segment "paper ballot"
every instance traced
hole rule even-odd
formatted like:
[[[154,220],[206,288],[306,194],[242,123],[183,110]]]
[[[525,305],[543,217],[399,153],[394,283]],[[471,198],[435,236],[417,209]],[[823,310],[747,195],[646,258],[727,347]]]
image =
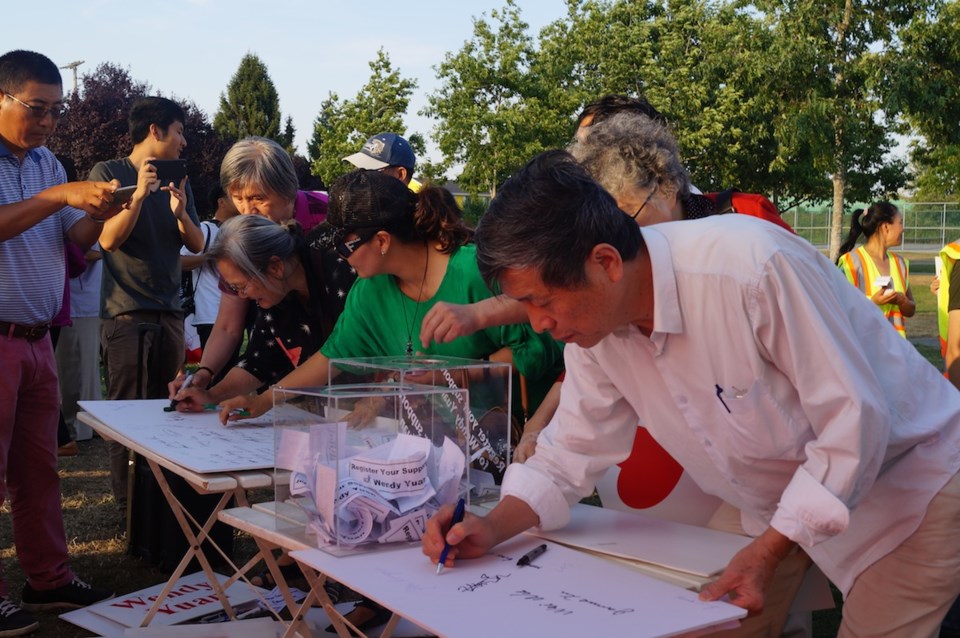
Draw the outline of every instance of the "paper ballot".
[[[426,438],[404,434],[387,435],[349,430],[344,422],[314,427],[307,430],[288,428],[280,433],[277,451],[277,466],[291,471],[290,489],[310,517],[309,529],[316,534],[320,543],[352,546],[367,543],[409,542],[420,540],[428,517],[443,504],[457,499],[466,462],[463,450],[448,438],[437,448]],[[343,450],[340,459],[337,450]]]

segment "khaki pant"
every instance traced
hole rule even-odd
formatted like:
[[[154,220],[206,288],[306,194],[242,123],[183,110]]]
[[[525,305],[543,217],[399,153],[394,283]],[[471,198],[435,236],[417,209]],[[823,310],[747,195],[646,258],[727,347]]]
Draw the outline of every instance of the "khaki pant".
[[[886,637],[921,638],[938,636],[941,621],[960,592],[960,478],[956,474],[932,500],[919,528],[895,550],[872,565],[857,578],[844,603],[842,623],[838,634],[839,638]]]

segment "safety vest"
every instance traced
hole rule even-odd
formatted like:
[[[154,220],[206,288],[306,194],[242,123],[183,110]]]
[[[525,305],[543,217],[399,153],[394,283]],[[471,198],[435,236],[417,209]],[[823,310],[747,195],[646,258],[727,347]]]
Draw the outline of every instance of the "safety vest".
[[[880,290],[873,284],[880,273],[872,258],[863,246],[861,246],[841,256],[839,265],[849,281],[870,298]],[[908,286],[909,261],[891,252],[887,252],[888,259],[895,267],[890,269],[894,291],[906,293]],[[898,304],[884,304],[879,307],[901,337],[906,338],[904,322],[904,318]]]
[[[942,356],[945,358],[948,323],[949,294],[951,273],[955,263],[960,257],[960,240],[947,245],[941,250],[940,255],[942,266],[939,277],[940,285],[938,291],[938,302],[937,306],[938,316],[938,324]]]

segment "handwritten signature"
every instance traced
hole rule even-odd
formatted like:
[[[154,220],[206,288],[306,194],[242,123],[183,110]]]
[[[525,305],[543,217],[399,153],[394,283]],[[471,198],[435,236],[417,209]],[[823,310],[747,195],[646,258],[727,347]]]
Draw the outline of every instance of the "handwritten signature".
[[[480,581],[475,583],[469,583],[459,586],[457,591],[464,592],[471,592],[486,586],[497,583],[504,579],[512,575],[510,574],[502,574],[488,575],[484,572],[480,577]]]

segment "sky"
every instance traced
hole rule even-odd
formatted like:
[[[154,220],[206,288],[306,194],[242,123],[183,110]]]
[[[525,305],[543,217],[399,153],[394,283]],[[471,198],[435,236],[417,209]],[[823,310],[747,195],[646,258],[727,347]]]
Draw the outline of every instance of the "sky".
[[[83,59],[78,74],[91,73],[100,64],[107,61],[127,69],[134,80],[146,82],[159,94],[192,100],[212,120],[220,99],[245,53],[255,53],[266,65],[278,92],[283,120],[290,114],[296,127],[296,147],[303,155],[322,101],[333,91],[342,99],[352,99],[371,76],[369,65],[381,46],[402,76],[418,82],[405,118],[408,134],[418,132],[428,139],[428,156],[440,159],[429,137],[434,122],[415,114],[427,104],[426,96],[439,86],[434,69],[448,52],[457,52],[473,33],[473,20],[505,6],[505,0],[406,0],[402,1],[256,0],[163,0],[143,2],[108,0],[53,0],[45,2],[5,2],[2,10],[5,27],[3,50],[28,49],[45,54],[60,66]],[[564,0],[516,0],[534,38],[542,27],[566,15]],[[72,70],[63,69],[64,93],[72,90]]]

